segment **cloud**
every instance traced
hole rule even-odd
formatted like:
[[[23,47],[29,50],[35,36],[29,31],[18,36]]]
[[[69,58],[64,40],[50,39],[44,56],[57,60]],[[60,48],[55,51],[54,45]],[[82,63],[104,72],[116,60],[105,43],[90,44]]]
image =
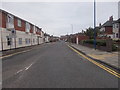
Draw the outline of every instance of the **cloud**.
[[[79,32],[83,29],[94,26],[93,25],[93,3],[91,2],[3,2],[1,7],[9,12],[13,13],[13,14],[22,18],[33,23],[33,24],[38,25],[38,26],[43,28],[43,32],[44,31],[48,33],[60,36],[60,35],[69,33],[68,34],[72,33],[71,28],[71,24],[73,24],[73,31],[74,33]],[[116,20],[118,16],[117,12],[118,14],[117,8],[118,10],[117,4],[118,6],[117,2],[101,2],[97,3],[97,24],[105,22],[107,19],[108,21],[109,16],[113,15]]]

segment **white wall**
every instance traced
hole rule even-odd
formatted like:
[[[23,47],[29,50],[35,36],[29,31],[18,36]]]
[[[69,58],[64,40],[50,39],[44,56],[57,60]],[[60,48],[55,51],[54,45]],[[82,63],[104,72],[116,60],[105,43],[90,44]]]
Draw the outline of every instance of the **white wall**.
[[[15,44],[16,46],[16,48],[28,46],[34,45],[38,45],[38,35],[40,38],[40,35],[33,34],[20,31],[16,30],[16,38],[13,37],[12,40],[12,45],[8,45],[7,36],[10,36],[11,32],[11,31],[4,28],[0,28],[1,29],[0,34],[0,52],[2,49],[2,43],[3,45],[3,50],[11,49],[15,48]],[[44,38],[43,37],[39,39],[39,44],[44,43],[44,39],[43,41]],[[26,43],[25,39],[27,39],[25,38],[30,39],[30,43]],[[19,38],[22,38],[22,44],[19,43]],[[33,41],[34,38],[34,43]],[[16,40],[16,44],[15,42]],[[1,42],[2,41],[4,42]]]
[[[49,36],[45,36],[45,42],[49,42]]]

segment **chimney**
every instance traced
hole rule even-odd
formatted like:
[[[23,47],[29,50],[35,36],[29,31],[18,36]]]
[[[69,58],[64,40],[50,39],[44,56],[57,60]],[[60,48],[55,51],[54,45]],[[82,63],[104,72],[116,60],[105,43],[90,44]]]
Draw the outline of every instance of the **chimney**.
[[[109,19],[109,21],[113,21],[113,17],[112,15]]]

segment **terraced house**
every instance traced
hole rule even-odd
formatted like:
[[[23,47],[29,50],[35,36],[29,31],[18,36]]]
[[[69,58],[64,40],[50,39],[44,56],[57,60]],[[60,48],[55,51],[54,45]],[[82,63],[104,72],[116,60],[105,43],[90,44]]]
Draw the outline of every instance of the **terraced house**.
[[[3,50],[7,50],[17,48],[29,46],[36,45],[44,43],[44,31],[43,33],[42,28],[40,28],[31,23],[16,16],[3,10],[0,10],[0,51]]]

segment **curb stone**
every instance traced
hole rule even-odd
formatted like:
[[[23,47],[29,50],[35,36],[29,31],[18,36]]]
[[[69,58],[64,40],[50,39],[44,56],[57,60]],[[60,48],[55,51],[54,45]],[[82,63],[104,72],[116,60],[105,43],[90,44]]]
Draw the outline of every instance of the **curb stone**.
[[[120,73],[120,68],[117,67],[103,61],[93,58],[89,56],[85,53],[81,51],[74,47],[75,46],[70,45],[70,46],[78,51],[89,58],[94,60],[98,62],[106,65],[110,67],[119,71]]]

